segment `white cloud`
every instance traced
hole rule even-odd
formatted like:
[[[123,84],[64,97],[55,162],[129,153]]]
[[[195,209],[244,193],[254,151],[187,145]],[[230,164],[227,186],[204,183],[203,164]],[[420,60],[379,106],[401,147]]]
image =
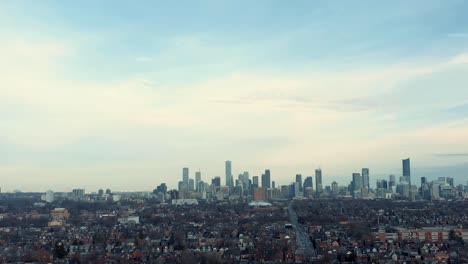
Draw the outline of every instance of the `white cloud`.
[[[99,82],[69,79],[63,75],[64,59],[70,56],[79,56],[79,50],[73,44],[47,39],[26,40],[20,38],[0,43],[0,71],[2,75],[0,87],[0,104],[7,107],[1,107],[0,140],[11,144],[46,152],[53,149],[66,147],[88,137],[106,137],[117,143],[155,148],[163,144],[170,144],[181,159],[213,159],[208,167],[229,157],[233,157],[249,166],[275,166],[278,173],[285,176],[293,167],[300,171],[320,165],[346,170],[358,161],[365,160],[382,167],[390,159],[399,159],[403,153],[424,158],[424,153],[433,153],[435,148],[439,148],[438,152],[450,152],[457,148],[455,139],[466,145],[463,135],[468,132],[467,127],[462,125],[446,131],[447,127],[443,126],[408,133],[399,131],[392,135],[372,136],[374,132],[396,120],[397,113],[386,113],[384,118],[377,116],[369,109],[344,108],[337,104],[366,96],[386,96],[403,81],[441,71],[467,63],[466,54],[428,65],[398,65],[369,69],[357,69],[346,72],[321,71],[303,75],[285,74],[281,76],[254,73],[247,70],[181,86],[158,87],[157,80],[128,76],[127,81],[109,82]],[[255,137],[263,138],[284,139],[281,143],[268,148],[255,146]],[[142,166],[142,175],[152,175],[151,161],[140,163],[123,163],[130,167]],[[25,175],[37,168],[25,166],[23,171],[21,167],[1,169],[15,175]],[[104,164],[95,170],[101,173],[122,171],[122,167]],[[77,175],[84,172],[73,167],[68,169]],[[161,168],[162,173],[170,174],[166,168]],[[244,145],[231,142],[250,142]],[[140,158],[152,160],[150,156]],[[145,56],[144,61],[151,63]]]

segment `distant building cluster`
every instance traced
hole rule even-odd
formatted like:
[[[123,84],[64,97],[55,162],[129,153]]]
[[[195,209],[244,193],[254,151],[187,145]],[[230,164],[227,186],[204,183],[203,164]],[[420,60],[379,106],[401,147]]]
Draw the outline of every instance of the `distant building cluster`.
[[[416,185],[411,176],[410,158],[402,160],[402,174],[398,178],[394,175],[389,175],[387,179],[377,179],[375,187],[371,185],[371,176],[369,168],[362,168],[361,172],[352,173],[350,183],[346,185],[340,185],[335,180],[329,185],[323,185],[323,172],[320,168],[315,170],[315,176],[304,176],[297,174],[294,181],[287,185],[279,185],[272,178],[271,170],[267,169],[259,176],[250,176],[249,172],[245,171],[241,173],[234,180],[232,169],[232,161],[225,161],[225,168],[224,185],[222,185],[221,177],[217,176],[208,181],[203,181],[201,171],[196,171],[194,179],[190,177],[189,168],[182,168],[182,181],[179,182],[177,190],[168,190],[164,182],[152,192],[162,201],[177,199],[195,199],[212,201],[214,200],[235,199],[239,198],[254,201],[275,201],[297,199],[339,198],[346,199],[384,199],[409,200],[414,201],[419,200],[464,199],[468,197],[468,181],[455,187],[453,178],[447,177],[440,177],[436,180],[429,182],[426,177],[422,177],[420,186]]]

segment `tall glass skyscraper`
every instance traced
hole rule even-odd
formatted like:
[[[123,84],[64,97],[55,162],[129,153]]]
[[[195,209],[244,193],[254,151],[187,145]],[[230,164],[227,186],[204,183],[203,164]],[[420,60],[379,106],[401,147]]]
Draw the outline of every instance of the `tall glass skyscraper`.
[[[369,168],[362,168],[362,178],[363,186],[361,187],[364,187],[368,189],[370,189],[369,178]]]
[[[299,189],[302,193],[303,190],[302,181],[302,175],[300,174],[296,174],[296,182],[299,183]]]
[[[201,173],[202,172],[199,171],[195,172],[195,188],[198,192],[199,183],[201,182]]]
[[[263,189],[264,188],[271,188],[271,179],[270,170],[268,169],[266,169],[264,174],[262,174],[262,178],[261,180]]]
[[[411,175],[410,164],[410,160],[408,157],[407,159],[403,159],[402,161],[403,175],[402,175],[405,180],[411,185]]]
[[[229,160],[225,162],[225,174],[226,186],[228,186],[232,188],[234,187],[234,185],[232,173],[231,160],[230,162]]]
[[[185,188],[183,189],[188,190],[189,186],[189,168],[185,167],[184,169],[183,167],[183,182],[182,180],[184,187]]]
[[[315,172],[316,187],[316,191],[317,193],[321,193],[323,192],[322,177],[322,173],[321,169],[316,169]]]

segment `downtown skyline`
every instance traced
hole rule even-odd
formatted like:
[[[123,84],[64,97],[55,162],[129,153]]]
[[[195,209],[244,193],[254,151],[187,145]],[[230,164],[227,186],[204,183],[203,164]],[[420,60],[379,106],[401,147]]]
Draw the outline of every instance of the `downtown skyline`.
[[[361,168],[370,168],[372,186],[376,178],[400,174],[402,157],[412,157],[412,178],[447,176],[460,181],[467,177],[468,165],[468,34],[467,1],[394,1],[386,3],[371,1],[348,2],[336,1],[298,1],[293,4],[276,1],[257,1],[168,3],[116,1],[7,1],[0,2],[0,24],[9,26],[0,28],[0,151],[0,184],[3,191],[23,190],[32,191],[111,188],[125,191],[150,190],[160,181],[176,187],[182,167],[189,167],[191,174],[199,169],[204,179],[219,176],[225,181],[224,160],[231,159],[233,176],[244,171],[260,176],[267,167],[278,185],[287,182],[298,174],[314,177],[316,168],[323,168],[323,184],[329,185],[332,181],[345,182],[353,172],[361,172]]]

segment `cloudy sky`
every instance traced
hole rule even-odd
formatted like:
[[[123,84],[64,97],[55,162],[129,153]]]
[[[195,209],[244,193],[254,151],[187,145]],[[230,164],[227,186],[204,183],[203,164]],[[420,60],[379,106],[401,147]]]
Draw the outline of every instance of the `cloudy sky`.
[[[0,1],[0,183],[2,190],[69,190],[78,186],[92,192],[107,187],[117,190],[150,190],[163,181],[174,187],[182,176],[182,167],[190,167],[191,178],[199,168],[205,181],[219,175],[224,180],[224,160],[232,160],[234,175],[246,170],[252,175],[260,175],[265,168],[271,168],[273,179],[282,185],[293,181],[296,173],[310,176],[315,168],[322,167],[326,184],[336,180],[345,185],[351,180],[351,173],[369,166],[372,179],[401,173],[401,159],[411,157],[414,178],[426,175],[455,176],[459,181],[468,179],[468,15],[468,2],[462,0],[380,1],[61,1]]]

